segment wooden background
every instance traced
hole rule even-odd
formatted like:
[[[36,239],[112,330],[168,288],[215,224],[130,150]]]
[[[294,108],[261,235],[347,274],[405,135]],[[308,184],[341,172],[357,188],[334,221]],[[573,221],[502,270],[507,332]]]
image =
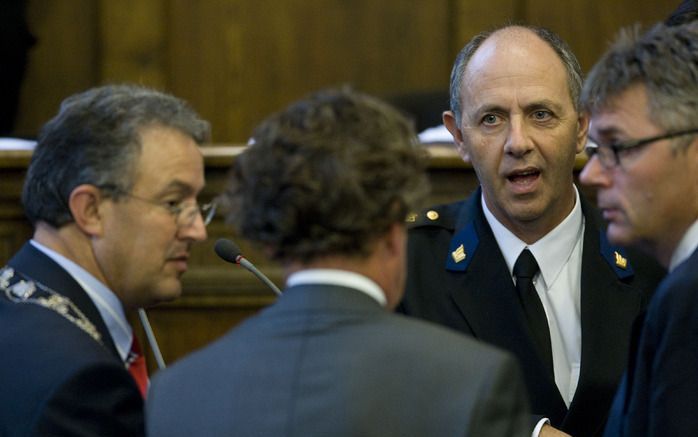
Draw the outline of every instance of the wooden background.
[[[197,0],[28,0],[28,21],[39,42],[31,51],[27,76],[23,85],[16,136],[34,137],[39,127],[56,112],[59,102],[70,94],[102,83],[131,81],[166,90],[186,99],[213,125],[213,146],[205,150],[207,186],[201,200],[206,201],[222,190],[228,168],[239,148],[221,146],[244,143],[255,125],[269,113],[316,89],[344,83],[383,97],[447,90],[452,60],[465,42],[478,31],[506,22],[525,22],[550,27],[569,42],[587,71],[619,27],[636,22],[647,24],[663,19],[677,6],[679,0]],[[184,277],[184,296],[176,302],[150,310],[151,320],[168,363],[216,338],[236,323],[274,301],[274,296],[250,274],[217,259],[212,249],[215,239],[232,235],[220,216],[209,227],[210,240],[195,247],[189,272]],[[30,153],[0,152],[0,260],[3,264],[32,233],[23,215],[19,195]],[[433,149],[430,173],[434,191],[430,200],[435,203],[463,197],[478,184],[471,167],[461,161],[452,149]],[[280,286],[281,270],[239,240],[245,253]]]
[[[679,4],[677,0],[209,0],[28,0],[28,24],[39,41],[30,53],[28,73],[22,89],[20,112],[15,132],[18,136],[33,137],[41,125],[54,114],[60,101],[68,95],[94,85],[110,82],[132,81],[163,89],[185,98],[212,124],[214,143],[245,143],[253,127],[266,115],[317,88],[346,83],[364,91],[386,97],[416,92],[448,89],[449,72],[456,53],[473,34],[492,26],[511,21],[544,25],[559,33],[573,48],[586,72],[618,29],[633,22],[650,23],[663,19]]]

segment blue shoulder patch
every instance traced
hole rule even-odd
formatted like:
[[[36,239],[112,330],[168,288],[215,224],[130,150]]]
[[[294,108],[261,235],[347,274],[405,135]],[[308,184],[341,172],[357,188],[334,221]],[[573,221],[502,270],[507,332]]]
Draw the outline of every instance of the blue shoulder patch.
[[[619,247],[611,245],[607,238],[604,230],[600,230],[600,248],[601,254],[609,264],[620,279],[625,279],[634,276],[634,271],[627,258],[625,250]]]
[[[452,238],[450,245],[449,253],[447,258],[446,269],[450,271],[465,271],[467,268],[476,250],[479,243],[479,239],[475,230],[473,221],[470,221],[465,227]]]

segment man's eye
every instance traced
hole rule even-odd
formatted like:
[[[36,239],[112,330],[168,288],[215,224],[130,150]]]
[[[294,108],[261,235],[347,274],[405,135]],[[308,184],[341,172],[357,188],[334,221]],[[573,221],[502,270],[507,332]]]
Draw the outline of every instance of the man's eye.
[[[542,110],[538,110],[533,113],[533,117],[537,120],[542,121],[549,119],[551,117],[551,113],[548,111]]]
[[[623,148],[621,147],[616,149],[617,150],[616,152],[618,156],[622,157],[627,156],[631,156],[639,152],[642,148],[641,147]]]
[[[172,210],[180,208],[181,202],[180,200],[167,200],[165,201],[164,202],[164,206],[165,204],[167,208]]]
[[[482,119],[482,123],[490,125],[495,124],[497,123],[498,119],[498,118],[496,115],[492,114],[486,114]]]

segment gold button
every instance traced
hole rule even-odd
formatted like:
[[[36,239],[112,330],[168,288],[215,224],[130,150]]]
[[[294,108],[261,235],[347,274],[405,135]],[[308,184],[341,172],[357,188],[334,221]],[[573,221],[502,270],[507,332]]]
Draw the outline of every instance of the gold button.
[[[435,211],[433,210],[431,210],[426,213],[427,218],[433,221],[438,219],[439,218],[439,214]]]

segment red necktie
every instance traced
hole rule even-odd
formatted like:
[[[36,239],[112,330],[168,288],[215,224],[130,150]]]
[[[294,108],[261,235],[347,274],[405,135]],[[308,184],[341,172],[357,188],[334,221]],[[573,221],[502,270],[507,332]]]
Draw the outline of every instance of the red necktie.
[[[133,336],[132,344],[128,359],[127,358],[128,370],[134,379],[144,399],[145,399],[149,383],[149,381],[145,357],[143,355],[137,338]]]

